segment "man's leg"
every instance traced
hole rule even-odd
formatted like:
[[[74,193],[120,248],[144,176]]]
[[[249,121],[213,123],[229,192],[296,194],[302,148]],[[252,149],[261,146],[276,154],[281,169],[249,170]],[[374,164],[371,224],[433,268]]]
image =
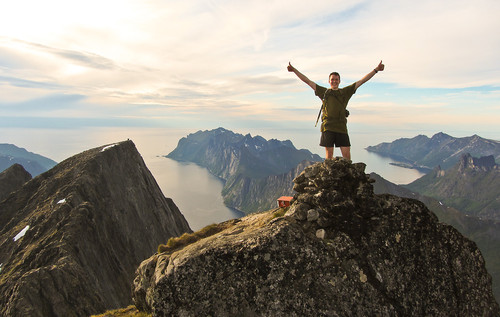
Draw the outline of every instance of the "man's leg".
[[[325,147],[326,153],[326,159],[332,159],[333,157],[334,148],[332,147]]]
[[[345,158],[351,160],[350,146],[346,147],[340,147],[342,155]],[[332,155],[333,153],[333,147],[332,149]]]

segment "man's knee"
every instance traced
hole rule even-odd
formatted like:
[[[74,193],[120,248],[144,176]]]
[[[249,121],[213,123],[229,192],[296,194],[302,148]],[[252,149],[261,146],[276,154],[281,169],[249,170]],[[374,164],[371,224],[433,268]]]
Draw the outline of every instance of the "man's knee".
[[[325,147],[326,153],[326,158],[329,159],[333,158],[333,152],[334,148],[332,147]]]
[[[350,148],[351,147],[341,147],[341,152],[343,157],[349,159],[349,160],[351,159]]]

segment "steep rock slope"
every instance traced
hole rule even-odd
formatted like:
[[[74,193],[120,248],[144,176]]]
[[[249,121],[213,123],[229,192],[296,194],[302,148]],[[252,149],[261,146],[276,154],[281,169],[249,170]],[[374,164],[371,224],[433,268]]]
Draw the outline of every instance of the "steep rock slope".
[[[0,173],[0,201],[1,201],[14,191],[20,188],[21,186],[32,178],[31,174],[24,169],[22,165],[16,163],[7,169]]]
[[[0,316],[88,316],[106,309],[126,306],[131,302],[130,287],[134,272],[140,262],[155,251],[159,243],[171,236],[177,236],[191,229],[173,202],[165,197],[131,141],[126,141],[112,145],[91,149],[68,159],[28,182],[18,191],[0,203]]]
[[[463,154],[469,153],[476,157],[493,155],[496,161],[500,161],[500,141],[486,139],[476,135],[462,138],[456,138],[441,132],[436,134],[430,138],[424,135],[420,135],[413,138],[402,138],[389,143],[382,143],[375,146],[370,146],[366,148],[369,151],[392,157],[396,160],[405,164],[407,167],[420,168],[431,170],[439,165],[444,169],[446,169],[456,164]]]
[[[374,184],[374,192],[377,194],[390,194],[402,197],[417,199],[425,204],[431,211],[435,213],[439,220],[452,226],[465,236],[475,242],[478,246],[486,262],[485,264],[488,271],[492,277],[492,288],[497,302],[500,302],[500,255],[498,251],[500,248],[500,222],[466,215],[462,212],[452,207],[448,206],[437,199],[414,192],[400,185],[393,184],[375,173],[370,173],[370,178],[377,180]]]
[[[286,173],[259,178],[246,177],[240,174],[230,178],[226,183],[222,192],[222,196],[226,205],[242,211],[248,214],[260,210],[267,210],[276,207],[277,198],[281,196],[292,196],[294,192],[293,189],[293,179],[297,176],[308,166],[315,162],[303,161]]]
[[[439,166],[426,175],[405,186],[408,189],[439,200],[446,204],[455,208],[468,215],[493,220],[500,220],[500,167],[496,164],[493,156],[489,156],[478,158],[474,158],[468,153],[463,155],[457,163],[451,168],[444,170]]]
[[[297,150],[290,141],[267,140],[259,136],[255,136],[238,134],[222,128],[208,131],[199,131],[180,140],[177,147],[166,156],[176,160],[193,162],[208,169],[210,173],[226,181],[222,194],[225,204],[230,207],[249,213],[270,208],[278,198],[277,193],[291,195],[293,183],[291,181],[296,175],[297,166],[301,164],[302,168],[314,161],[321,161],[320,157],[307,150]]]
[[[500,310],[491,292],[491,279],[484,266],[484,261],[475,244],[461,235],[450,226],[438,222],[436,217],[419,201],[388,195],[374,196],[371,181],[364,172],[365,164],[352,164],[342,158],[315,164],[307,168],[295,180],[296,199],[283,218],[272,211],[248,216],[225,224],[224,230],[179,249],[157,254],[144,261],[138,269],[134,285],[134,302],[140,310],[150,311],[156,316],[407,316],[499,316]]]

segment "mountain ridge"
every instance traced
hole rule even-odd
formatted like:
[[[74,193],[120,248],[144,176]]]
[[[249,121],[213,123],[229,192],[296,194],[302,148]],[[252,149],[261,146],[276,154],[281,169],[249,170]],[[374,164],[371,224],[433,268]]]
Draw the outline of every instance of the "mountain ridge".
[[[477,135],[473,135],[469,137],[456,138],[442,132],[438,132],[430,138],[424,135],[419,135],[412,138],[401,138],[391,142],[386,142],[373,146],[368,146],[365,150],[392,158],[397,161],[396,165],[423,170],[427,172],[439,165],[443,168],[446,169],[454,165],[460,158],[462,154],[468,153],[476,157],[493,155],[497,163],[500,162],[500,141],[497,141],[483,138]]]
[[[293,190],[293,178],[298,175],[297,165],[304,167],[312,162],[323,160],[318,156],[305,149],[297,150],[290,140],[280,141],[275,139],[267,140],[260,136],[253,137],[249,134],[243,135],[221,128],[210,130],[198,131],[180,139],[176,148],[165,157],[181,161],[193,162],[208,169],[210,173],[224,180],[222,195],[224,201],[227,206],[242,211],[247,214],[259,210],[268,209],[275,205],[276,199],[282,195],[291,195]],[[272,188],[277,186],[281,186],[279,191],[274,190],[263,193],[262,188]],[[279,195],[275,196],[278,191]]]
[[[468,153],[462,155],[459,161],[453,166],[445,170],[438,165],[433,171],[405,186],[404,187],[439,200],[459,210],[468,215],[500,221],[500,167],[495,162],[493,155],[477,158],[473,157]]]
[[[165,197],[131,140],[87,150],[69,158],[24,184],[21,188],[0,203],[0,262],[2,266],[0,277],[0,314],[6,316],[86,316],[130,304],[130,284],[138,264],[156,250],[158,244],[167,238],[191,231],[186,221],[171,199]]]
[[[307,150],[297,150],[289,140],[281,141],[274,139],[267,140],[260,136],[253,137],[249,134],[239,134],[220,127],[212,130],[198,131],[180,139],[176,148],[165,157],[177,160],[193,162],[205,167],[214,175],[226,180],[237,173],[254,178],[258,178],[285,173],[292,169],[300,162],[304,160],[322,160],[319,156],[311,153]],[[251,168],[257,164],[259,168]]]

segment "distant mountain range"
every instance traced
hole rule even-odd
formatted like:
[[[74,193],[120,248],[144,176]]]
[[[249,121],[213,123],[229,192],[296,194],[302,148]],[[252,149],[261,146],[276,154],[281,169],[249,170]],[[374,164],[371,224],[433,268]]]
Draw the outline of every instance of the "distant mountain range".
[[[441,132],[436,134],[430,138],[424,135],[419,135],[413,138],[402,138],[389,143],[383,143],[373,146],[368,146],[365,150],[389,157],[396,161],[395,165],[423,170],[427,172],[439,165],[443,170],[452,167],[459,160],[462,155],[468,153],[475,157],[488,156],[492,154],[496,162],[500,162],[500,141],[485,139],[475,135],[468,137],[456,138]]]
[[[225,185],[222,191],[222,195],[225,203],[228,207],[232,207],[247,213],[268,209],[276,205],[276,199],[280,196],[293,194],[293,178],[312,162],[322,161],[321,157],[305,149],[297,150],[290,140],[280,141],[275,139],[267,140],[260,136],[242,135],[223,128],[219,128],[208,131],[199,131],[181,139],[175,149],[165,157],[181,161],[193,162],[208,169],[209,172],[225,181]],[[300,164],[300,168],[296,167]]]
[[[28,172],[34,177],[46,171],[55,166],[57,162],[43,156],[30,152],[23,148],[20,148],[12,144],[0,144],[0,172],[4,170],[17,163],[23,166],[26,171]]]

